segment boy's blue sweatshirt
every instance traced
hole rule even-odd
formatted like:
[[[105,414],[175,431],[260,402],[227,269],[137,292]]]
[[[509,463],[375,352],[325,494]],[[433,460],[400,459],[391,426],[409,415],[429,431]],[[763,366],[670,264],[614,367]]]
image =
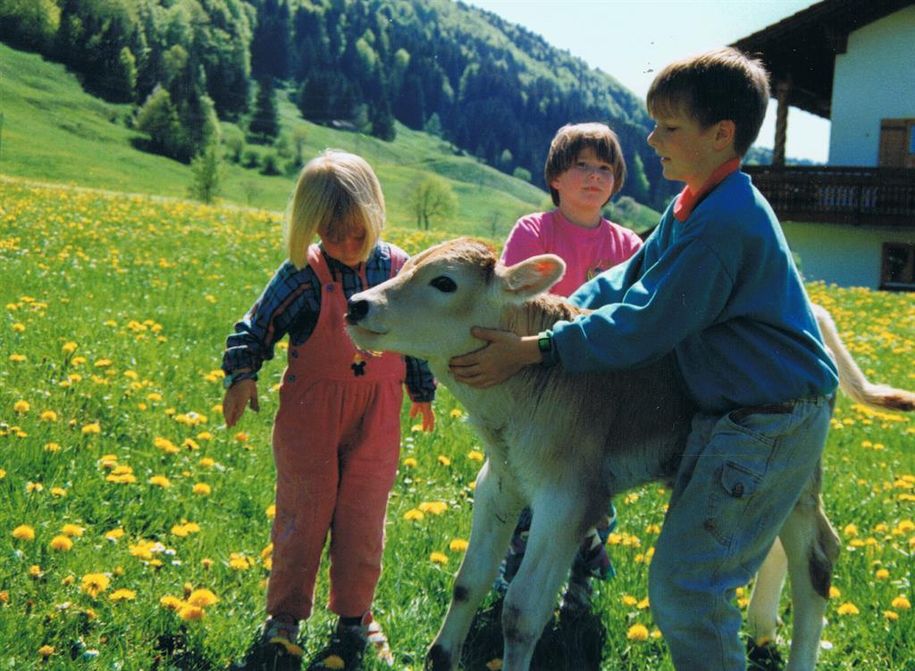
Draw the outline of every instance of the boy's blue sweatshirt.
[[[738,407],[765,405],[832,394],[837,386],[837,370],[824,345],[801,280],[773,210],[745,173],[735,171],[714,188],[682,223],[673,217],[673,201],[652,235],[634,256],[583,285],[570,299],[576,304],[597,311],[570,322],[557,322],[552,332],[561,364],[571,372],[623,369],[643,365],[673,351],[687,389],[700,408],[708,412],[726,412]]]

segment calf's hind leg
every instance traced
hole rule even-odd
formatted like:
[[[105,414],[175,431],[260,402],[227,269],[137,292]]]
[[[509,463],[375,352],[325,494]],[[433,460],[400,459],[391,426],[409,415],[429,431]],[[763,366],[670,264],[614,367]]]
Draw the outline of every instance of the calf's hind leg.
[[[455,671],[458,667],[461,649],[479,605],[490,589],[497,573],[499,564],[507,549],[511,535],[523,504],[520,498],[508,490],[506,482],[493,473],[487,460],[477,477],[474,501],[472,527],[468,547],[463,561],[455,579],[451,602],[443,624],[427,654],[425,668],[429,671]]]
[[[788,561],[793,612],[792,640],[789,661],[786,671],[811,671],[815,668],[824,615],[827,603],[834,565],[839,553],[839,539],[823,510],[819,492],[819,474],[816,475],[787,519],[779,535],[784,546]]]

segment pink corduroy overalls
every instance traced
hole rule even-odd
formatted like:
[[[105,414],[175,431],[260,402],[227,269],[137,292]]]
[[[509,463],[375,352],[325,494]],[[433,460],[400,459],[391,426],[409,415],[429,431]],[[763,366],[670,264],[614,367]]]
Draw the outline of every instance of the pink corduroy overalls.
[[[325,540],[330,531],[330,610],[343,617],[359,616],[370,609],[381,568],[387,499],[395,479],[400,445],[400,421],[405,365],[401,356],[388,353],[377,357],[356,349],[345,331],[346,300],[342,282],[335,282],[318,246],[309,247],[308,262],[321,283],[321,309],[314,331],[302,346],[290,346],[273,433],[273,449],[277,476],[276,513],[272,528],[273,560],[267,595],[267,613],[305,619],[312,613],[316,577]],[[391,275],[396,274],[404,260],[393,258]],[[362,286],[367,288],[365,264],[361,266]]]

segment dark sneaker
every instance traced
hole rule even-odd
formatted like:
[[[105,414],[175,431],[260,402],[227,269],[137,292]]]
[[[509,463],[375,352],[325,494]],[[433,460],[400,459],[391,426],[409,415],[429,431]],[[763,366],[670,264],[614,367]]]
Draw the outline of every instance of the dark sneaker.
[[[308,666],[308,671],[322,671],[330,669],[343,669],[350,671],[361,668],[361,662],[367,650],[371,650],[379,660],[389,666],[393,665],[394,660],[386,637],[381,627],[373,618],[370,611],[363,616],[360,624],[346,626],[339,620],[328,645],[314,656],[314,661]]]
[[[256,638],[247,651],[243,661],[235,663],[230,667],[230,671],[300,671],[304,651],[297,643],[298,629],[296,625],[270,619],[264,624]]]
[[[750,671],[781,671],[784,667],[784,662],[776,644],[773,642],[765,642],[758,644],[751,638],[747,640],[747,669]]]

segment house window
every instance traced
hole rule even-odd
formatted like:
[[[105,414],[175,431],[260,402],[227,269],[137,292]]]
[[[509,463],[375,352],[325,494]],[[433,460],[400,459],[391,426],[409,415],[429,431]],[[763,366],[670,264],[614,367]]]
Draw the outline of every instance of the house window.
[[[895,168],[915,168],[915,119],[908,118],[904,119],[882,119],[881,124],[878,163],[880,167]]]
[[[882,250],[882,264],[880,288],[885,290],[908,291],[915,291],[915,244],[897,243],[884,243]]]

